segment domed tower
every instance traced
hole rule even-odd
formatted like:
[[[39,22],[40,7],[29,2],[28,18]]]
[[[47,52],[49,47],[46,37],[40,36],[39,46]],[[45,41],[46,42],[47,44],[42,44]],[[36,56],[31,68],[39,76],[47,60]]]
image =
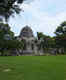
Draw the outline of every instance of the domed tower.
[[[20,40],[24,40],[25,44],[24,42],[25,46],[23,52],[22,50],[23,54],[30,54],[34,53],[34,44],[35,40],[32,29],[28,26],[26,26],[21,30],[20,35]]]
[[[27,38],[31,38],[34,37],[33,34],[33,32],[31,28],[27,26],[22,29],[20,34],[20,38],[25,38],[23,37]]]
[[[38,46],[39,48],[38,43],[40,43],[38,40],[36,41],[35,37],[34,37],[32,29],[28,26],[25,26],[21,31],[19,36],[19,40],[23,40],[24,42],[24,46],[22,52],[23,55],[28,54],[35,55],[39,55],[39,51],[40,53]]]

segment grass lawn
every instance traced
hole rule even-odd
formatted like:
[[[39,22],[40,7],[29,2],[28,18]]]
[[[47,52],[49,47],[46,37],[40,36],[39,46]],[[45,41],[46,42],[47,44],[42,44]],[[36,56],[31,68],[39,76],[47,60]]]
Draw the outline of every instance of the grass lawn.
[[[16,56],[13,56],[9,57],[0,57],[0,80],[66,80],[66,56],[22,56],[14,57]]]

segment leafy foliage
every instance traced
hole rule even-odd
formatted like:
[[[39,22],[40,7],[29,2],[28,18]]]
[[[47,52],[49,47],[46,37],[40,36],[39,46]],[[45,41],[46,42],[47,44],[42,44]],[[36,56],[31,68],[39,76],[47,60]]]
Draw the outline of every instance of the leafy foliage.
[[[65,21],[61,24],[60,24],[59,28],[58,26],[55,32],[56,36],[55,41],[56,41],[56,45],[59,47],[61,47],[66,48],[66,21]]]
[[[38,32],[37,33],[38,40],[41,40],[41,44],[43,48],[54,48],[56,46],[55,43],[55,38],[53,37],[48,36],[43,34],[44,33]]]
[[[60,23],[60,27],[59,25],[55,32],[56,35],[61,35],[66,34],[66,22],[65,20],[61,25]]]
[[[23,44],[24,43],[20,41],[15,39],[14,33],[10,30],[10,26],[7,24],[0,23],[0,53],[1,51],[3,55],[5,53],[3,53],[6,49],[6,51],[9,50],[13,49],[17,49],[17,50],[22,48]]]
[[[9,16],[13,14],[14,12],[19,13],[21,9],[20,8],[18,5],[18,4],[23,3],[24,0],[0,0],[0,15],[5,17],[6,21],[9,17]],[[15,3],[16,3],[16,4],[15,5]]]

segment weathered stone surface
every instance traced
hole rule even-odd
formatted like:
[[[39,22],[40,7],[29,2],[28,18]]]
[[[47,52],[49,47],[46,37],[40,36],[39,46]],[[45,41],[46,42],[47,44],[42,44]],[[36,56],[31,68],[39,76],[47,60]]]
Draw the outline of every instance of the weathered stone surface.
[[[33,32],[31,28],[27,26],[25,27],[21,30],[20,37],[25,37],[29,38],[33,37]]]
[[[42,50],[39,50],[39,47],[36,45],[40,44],[40,41],[38,39],[36,43],[35,41],[35,37],[34,37],[32,29],[30,27],[26,26],[27,27],[24,27],[21,31],[19,38],[19,40],[24,40],[25,42],[25,48],[26,49],[22,50],[22,54],[28,54],[32,55],[30,54],[35,55],[43,55]]]

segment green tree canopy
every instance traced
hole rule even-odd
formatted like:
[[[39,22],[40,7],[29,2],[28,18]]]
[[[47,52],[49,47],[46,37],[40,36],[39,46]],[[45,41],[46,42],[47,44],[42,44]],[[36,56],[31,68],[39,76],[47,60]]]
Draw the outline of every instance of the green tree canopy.
[[[55,32],[56,35],[61,35],[66,34],[66,21],[63,22],[59,25],[61,26],[58,26]]]
[[[21,9],[20,8],[18,5],[18,4],[23,3],[24,0],[0,0],[0,15],[5,17],[6,21],[9,17],[9,16],[13,14],[14,12],[19,13]],[[16,3],[16,4],[15,5],[15,3]]]
[[[9,25],[7,24],[0,23],[0,53],[1,51],[4,56],[4,51],[6,48],[6,51],[13,49],[19,50],[17,49],[23,49],[23,41],[20,41],[15,38],[14,34],[11,30]]]
[[[48,36],[44,34],[41,32],[37,32],[38,41],[39,40],[41,40],[41,44],[43,47],[44,48],[51,48],[55,47],[55,38],[53,37]]]
[[[55,32],[56,36],[55,40],[56,42],[56,44],[57,46],[66,48],[66,21],[65,21],[61,23],[59,27],[58,26]]]
[[[10,30],[10,26],[7,24],[0,23],[0,41],[2,38],[2,40],[6,37],[9,35],[11,38],[12,40],[14,37],[14,33]],[[5,36],[6,34],[7,36]]]

